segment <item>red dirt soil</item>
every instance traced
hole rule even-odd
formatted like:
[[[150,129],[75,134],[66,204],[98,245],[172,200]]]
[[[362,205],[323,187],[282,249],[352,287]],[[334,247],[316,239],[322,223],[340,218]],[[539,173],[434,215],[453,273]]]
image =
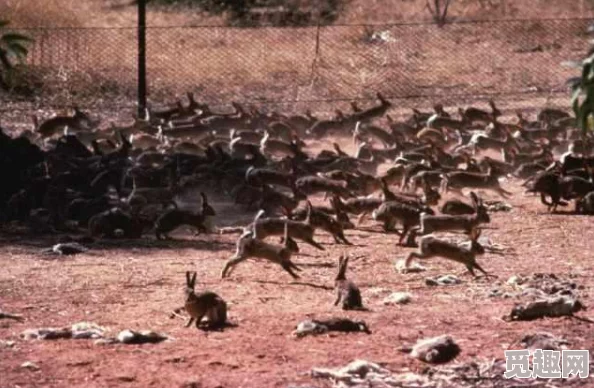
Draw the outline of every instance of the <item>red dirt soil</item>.
[[[572,275],[575,283],[585,286],[583,303],[590,305],[589,289],[592,285],[594,234],[590,228],[591,219],[583,216],[547,214],[537,198],[523,196],[518,184],[505,185],[514,191],[511,213],[492,213],[492,229],[484,232],[493,242],[514,249],[503,256],[486,254],[478,260],[486,270],[497,275],[498,279],[471,278],[460,265],[440,259],[425,261],[428,271],[418,274],[399,274],[394,267],[395,260],[403,258],[409,250],[396,246],[397,236],[379,233],[379,226],[371,222],[362,226],[370,231],[347,231],[347,237],[356,245],[350,248],[334,245],[329,235],[319,234],[317,239],[325,245],[326,252],[302,245],[302,254],[293,259],[303,269],[301,282],[295,282],[275,265],[259,261],[241,263],[227,280],[220,280],[220,270],[234,248],[235,235],[201,236],[177,235],[178,241],[157,244],[152,240],[104,244],[86,254],[49,260],[39,254],[39,247],[48,246],[57,238],[37,238],[28,241],[12,236],[2,238],[3,252],[0,256],[0,310],[24,315],[24,323],[7,320],[0,321],[0,339],[17,341],[13,347],[0,346],[0,387],[130,386],[141,387],[282,387],[305,384],[321,387],[331,386],[327,381],[312,381],[307,373],[313,367],[339,367],[357,358],[382,363],[390,370],[399,371],[405,368],[420,372],[426,366],[398,351],[399,347],[412,344],[421,338],[449,333],[458,341],[463,351],[457,360],[463,362],[503,357],[503,351],[528,332],[545,331],[567,338],[571,349],[594,349],[591,324],[571,318],[544,319],[531,322],[505,322],[500,318],[509,313],[515,300],[486,297],[489,291],[515,274],[552,273],[565,277]],[[188,269],[198,272],[197,289],[215,290],[230,305],[230,321],[237,325],[222,332],[204,332],[184,327],[184,321],[168,318],[171,310],[181,305],[184,274]],[[112,335],[123,329],[149,329],[171,335],[175,340],[153,345],[96,345],[89,340],[23,341],[18,335],[27,328],[68,326],[78,321],[91,321],[111,329]],[[344,251],[365,257],[351,261],[348,274],[360,287],[369,312],[345,312],[332,306],[334,292],[321,287],[332,287],[338,255]],[[293,339],[290,334],[298,322],[311,317],[321,317],[342,316],[365,320],[374,334],[335,334]],[[379,287],[392,291],[407,291],[413,294],[413,302],[403,306],[384,306],[381,301],[385,295],[369,291]],[[460,285],[436,288],[424,286],[424,278],[447,273],[459,274],[464,282]],[[19,367],[26,361],[32,361],[41,368],[38,372]]]

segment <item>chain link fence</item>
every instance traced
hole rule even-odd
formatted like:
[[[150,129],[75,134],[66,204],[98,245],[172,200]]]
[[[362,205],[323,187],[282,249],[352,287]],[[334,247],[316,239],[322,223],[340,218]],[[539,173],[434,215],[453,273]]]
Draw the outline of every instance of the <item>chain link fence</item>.
[[[563,61],[580,58],[587,48],[586,30],[590,22],[585,19],[456,22],[442,28],[426,23],[369,25],[341,25],[294,28],[241,28],[213,26],[147,28],[147,75],[149,99],[153,104],[168,102],[190,90],[201,100],[215,105],[237,101],[277,107],[282,105],[285,110],[314,109],[343,101],[373,99],[377,91],[392,99],[412,99],[416,101],[456,103],[475,98],[518,99],[518,95],[530,98],[554,98],[567,93],[566,80],[576,72],[562,66]],[[37,106],[60,106],[110,104],[133,107],[136,90],[137,41],[135,28],[62,28],[18,30],[36,39],[28,59],[43,91],[37,98]]]

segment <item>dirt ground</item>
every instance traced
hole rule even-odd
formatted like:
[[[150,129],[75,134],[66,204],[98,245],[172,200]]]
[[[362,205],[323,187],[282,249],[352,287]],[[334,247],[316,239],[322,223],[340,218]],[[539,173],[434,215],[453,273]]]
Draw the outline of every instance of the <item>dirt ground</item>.
[[[56,241],[57,237],[31,237],[3,236],[0,242],[0,310],[24,315],[26,322],[0,320],[0,340],[17,341],[11,348],[0,342],[0,387],[130,386],[143,387],[244,387],[331,386],[327,381],[312,380],[308,374],[312,367],[340,367],[357,358],[381,363],[393,371],[422,371],[426,366],[397,350],[422,338],[450,333],[463,349],[457,361],[464,362],[504,357],[503,351],[527,333],[546,331],[569,339],[571,349],[594,349],[592,323],[566,318],[509,323],[501,319],[513,307],[514,299],[490,298],[486,295],[516,274],[552,273],[569,278],[586,288],[582,292],[584,304],[591,305],[594,237],[589,217],[547,214],[537,198],[523,195],[516,181],[505,185],[514,192],[511,213],[492,213],[492,228],[482,234],[506,248],[505,256],[486,254],[478,260],[487,271],[497,275],[498,279],[473,278],[459,265],[438,258],[424,262],[429,271],[413,274],[399,274],[393,264],[409,251],[396,245],[397,236],[379,233],[379,226],[369,220],[361,226],[364,230],[347,231],[347,237],[356,245],[347,248],[333,244],[330,236],[320,233],[316,238],[326,246],[323,252],[302,244],[302,253],[293,260],[303,268],[301,281],[294,281],[272,263],[249,261],[238,266],[230,278],[221,281],[219,272],[234,248],[234,235],[193,237],[182,230],[175,241],[159,243],[149,238],[135,242],[101,243],[85,254],[49,259],[38,251]],[[83,320],[109,327],[114,334],[123,329],[149,329],[170,335],[174,340],[152,345],[95,345],[92,340],[23,341],[18,335],[27,328],[68,326]],[[214,290],[229,303],[231,327],[221,332],[205,332],[185,327],[182,320],[168,318],[172,309],[181,306],[185,272],[190,269],[198,272],[198,289]],[[339,254],[346,251],[359,258],[351,261],[348,275],[360,286],[368,312],[346,312],[334,307],[333,279]],[[295,339],[290,335],[298,322],[311,317],[347,317],[366,320],[373,334],[335,334]],[[401,306],[384,306],[381,302],[385,294],[376,289],[412,292],[412,303]],[[461,276],[463,284],[436,288],[423,284],[426,277],[451,273]],[[33,371],[20,367],[25,361],[33,361],[41,369]]]

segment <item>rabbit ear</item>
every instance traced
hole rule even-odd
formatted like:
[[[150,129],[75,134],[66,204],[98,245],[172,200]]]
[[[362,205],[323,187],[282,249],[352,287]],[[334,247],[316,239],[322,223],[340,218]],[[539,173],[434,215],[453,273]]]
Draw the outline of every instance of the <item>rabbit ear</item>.
[[[203,202],[203,206],[208,204],[208,201],[205,193],[204,192],[200,192],[200,196],[201,196]]]
[[[338,268],[337,279],[344,279],[345,275],[346,268],[345,265],[345,257],[343,253],[339,258],[339,263]]]
[[[198,273],[194,272],[193,273],[190,280],[190,287],[193,288],[195,287],[196,278],[197,274]]]
[[[475,192],[470,192],[470,195],[472,200],[475,207],[476,208],[478,208],[479,204],[479,201],[477,196]]]
[[[186,282],[187,286],[190,286],[190,271],[186,271]]]
[[[310,201],[308,199],[307,202],[307,208],[306,218],[304,221],[305,223],[309,225],[311,222],[311,218],[312,206]]]
[[[290,238],[288,228],[288,219],[284,224],[284,235],[283,233],[285,244],[285,248],[289,248],[290,240],[289,242]]]

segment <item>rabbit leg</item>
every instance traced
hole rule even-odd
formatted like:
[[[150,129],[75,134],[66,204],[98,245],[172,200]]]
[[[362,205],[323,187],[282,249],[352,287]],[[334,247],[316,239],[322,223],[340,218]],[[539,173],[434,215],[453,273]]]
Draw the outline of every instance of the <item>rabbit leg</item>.
[[[208,321],[208,328],[211,329],[215,329],[224,326],[226,320],[222,313],[219,313],[219,311],[217,308],[213,308],[207,313]]]
[[[290,251],[295,253],[299,253],[299,247],[295,240],[293,238],[289,237],[288,238],[286,244],[286,245]]]
[[[467,264],[467,266],[466,266],[468,270],[472,275],[474,277],[478,276],[474,273],[474,268],[478,269],[481,272],[486,276],[489,276],[489,274],[477,263],[473,260],[472,262]]]
[[[198,315],[195,319],[195,327],[198,329],[200,329],[200,324],[204,315],[203,313],[202,315]]]
[[[395,229],[396,220],[395,220],[391,218],[389,219],[384,221],[383,226],[383,230],[386,232],[391,232],[395,231],[398,232]]]
[[[427,259],[432,257],[433,255],[419,251],[415,252],[410,252],[405,261],[405,266],[404,264],[405,269],[408,269],[413,258],[423,259]]]
[[[191,326],[192,322],[193,324],[194,318],[192,317],[190,317],[185,326],[186,328]]]
[[[344,243],[346,245],[353,245],[346,237],[343,232],[338,232],[337,235],[338,239]],[[335,238],[336,240],[336,237]]]
[[[420,219],[420,228],[418,232],[418,234],[422,235],[429,234],[430,232],[425,223],[425,220],[422,216]]]
[[[303,241],[314,247],[318,249],[319,250],[325,250],[325,248],[311,238]]]
[[[171,240],[171,237],[167,235],[169,234],[166,232],[160,231],[156,231],[156,236],[158,240]]]
[[[248,258],[240,255],[235,255],[227,261],[221,273],[221,278],[225,278],[226,276],[230,275],[235,266]]]
[[[362,212],[359,216],[357,220],[357,224],[358,226],[361,225],[367,215],[367,213],[366,212]]]
[[[339,303],[341,299],[342,294],[341,293],[340,289],[337,289],[337,297],[334,303],[334,306],[337,306]]]
[[[280,263],[283,269],[289,273],[294,279],[298,279],[299,277],[293,270],[293,268],[300,270],[299,268],[295,266],[292,262],[291,262],[284,261]]]
[[[342,242],[339,238],[337,234],[332,233],[333,240],[335,241],[335,244],[342,244]]]
[[[512,195],[512,193],[503,189],[502,187],[498,186],[493,189],[500,195],[500,196],[507,199],[508,198]]]
[[[406,224],[404,224],[403,227],[403,229],[400,236],[399,241],[399,245],[402,245],[403,241],[405,238],[410,229],[410,226]]]

